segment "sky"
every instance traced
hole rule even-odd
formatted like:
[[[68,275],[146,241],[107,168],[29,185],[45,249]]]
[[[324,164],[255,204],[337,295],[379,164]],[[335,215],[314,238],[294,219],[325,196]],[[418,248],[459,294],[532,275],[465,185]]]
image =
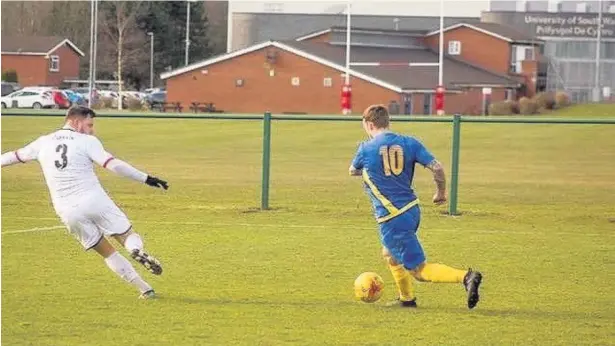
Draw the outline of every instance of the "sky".
[[[292,13],[329,13],[333,14],[345,11],[347,1],[241,1],[231,0],[229,4],[229,12],[269,12]],[[434,0],[376,1],[364,0],[352,0],[352,14],[389,15],[412,16],[438,16],[440,9],[440,0]],[[445,3],[445,16],[466,17],[479,17],[481,11],[489,10],[489,0],[474,0],[470,1],[466,0],[461,1],[457,0],[447,0]]]

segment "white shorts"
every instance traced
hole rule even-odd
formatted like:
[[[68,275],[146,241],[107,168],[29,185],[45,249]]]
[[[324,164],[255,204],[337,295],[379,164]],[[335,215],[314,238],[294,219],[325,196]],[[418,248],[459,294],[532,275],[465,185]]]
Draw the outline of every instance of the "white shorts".
[[[112,202],[96,208],[96,210],[82,211],[75,210],[69,214],[60,216],[70,233],[75,236],[85,249],[89,250],[98,244],[104,236],[120,235],[129,231],[132,227],[130,222],[124,212]]]

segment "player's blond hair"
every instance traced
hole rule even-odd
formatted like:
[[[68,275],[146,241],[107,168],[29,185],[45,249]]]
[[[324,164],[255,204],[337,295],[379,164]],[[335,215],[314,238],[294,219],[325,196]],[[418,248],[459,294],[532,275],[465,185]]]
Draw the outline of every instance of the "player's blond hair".
[[[390,119],[389,113],[387,108],[383,105],[370,105],[363,113],[363,118],[365,121],[373,123],[375,127],[381,129],[389,127]]]

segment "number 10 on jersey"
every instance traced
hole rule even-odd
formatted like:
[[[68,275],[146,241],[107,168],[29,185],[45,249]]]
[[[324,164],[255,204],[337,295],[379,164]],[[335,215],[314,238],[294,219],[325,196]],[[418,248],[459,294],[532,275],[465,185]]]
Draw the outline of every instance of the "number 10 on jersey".
[[[404,155],[402,147],[398,145],[394,145],[389,147],[385,146],[381,146],[379,152],[382,158],[383,162],[383,166],[384,172],[386,176],[391,176],[391,174],[396,176],[400,175],[403,171],[404,167]]]

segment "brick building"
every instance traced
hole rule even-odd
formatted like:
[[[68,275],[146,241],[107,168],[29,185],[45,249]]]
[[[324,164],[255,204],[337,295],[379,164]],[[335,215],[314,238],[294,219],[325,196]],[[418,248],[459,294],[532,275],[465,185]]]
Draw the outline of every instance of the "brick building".
[[[1,44],[1,60],[2,72],[9,70],[16,70],[18,77],[18,82],[22,87],[29,86],[60,86],[66,79],[77,79],[79,75],[79,62],[84,53],[68,39],[60,37],[8,37],[3,36]]]
[[[192,102],[211,102],[226,112],[259,113],[266,111],[277,113],[335,114],[341,111],[340,94],[345,72],[345,28],[333,27],[302,36],[292,41],[270,41],[254,45],[162,74],[161,78],[167,82],[167,100],[189,107]],[[487,87],[492,91],[491,101],[498,101],[524,94],[532,95],[536,89],[538,58],[536,47],[542,43],[510,28],[495,24],[456,24],[445,28],[444,84],[446,89],[445,113],[481,114],[483,105],[482,91]],[[424,30],[388,30],[352,28],[351,63],[364,63],[353,65],[350,72],[353,96],[352,109],[355,114],[371,104],[377,103],[398,105],[401,114],[434,114],[434,91],[438,83],[438,33]],[[531,55],[525,51],[531,49]]]
[[[466,61],[491,71],[517,78],[522,82],[522,87],[514,92],[509,98],[517,98],[521,96],[532,96],[538,91],[544,90],[546,81],[546,66],[540,53],[544,41],[520,32],[510,27],[493,23],[458,23],[444,28],[444,44],[447,54],[458,57]],[[439,42],[439,29],[425,34],[425,41],[430,48],[437,50]]]

